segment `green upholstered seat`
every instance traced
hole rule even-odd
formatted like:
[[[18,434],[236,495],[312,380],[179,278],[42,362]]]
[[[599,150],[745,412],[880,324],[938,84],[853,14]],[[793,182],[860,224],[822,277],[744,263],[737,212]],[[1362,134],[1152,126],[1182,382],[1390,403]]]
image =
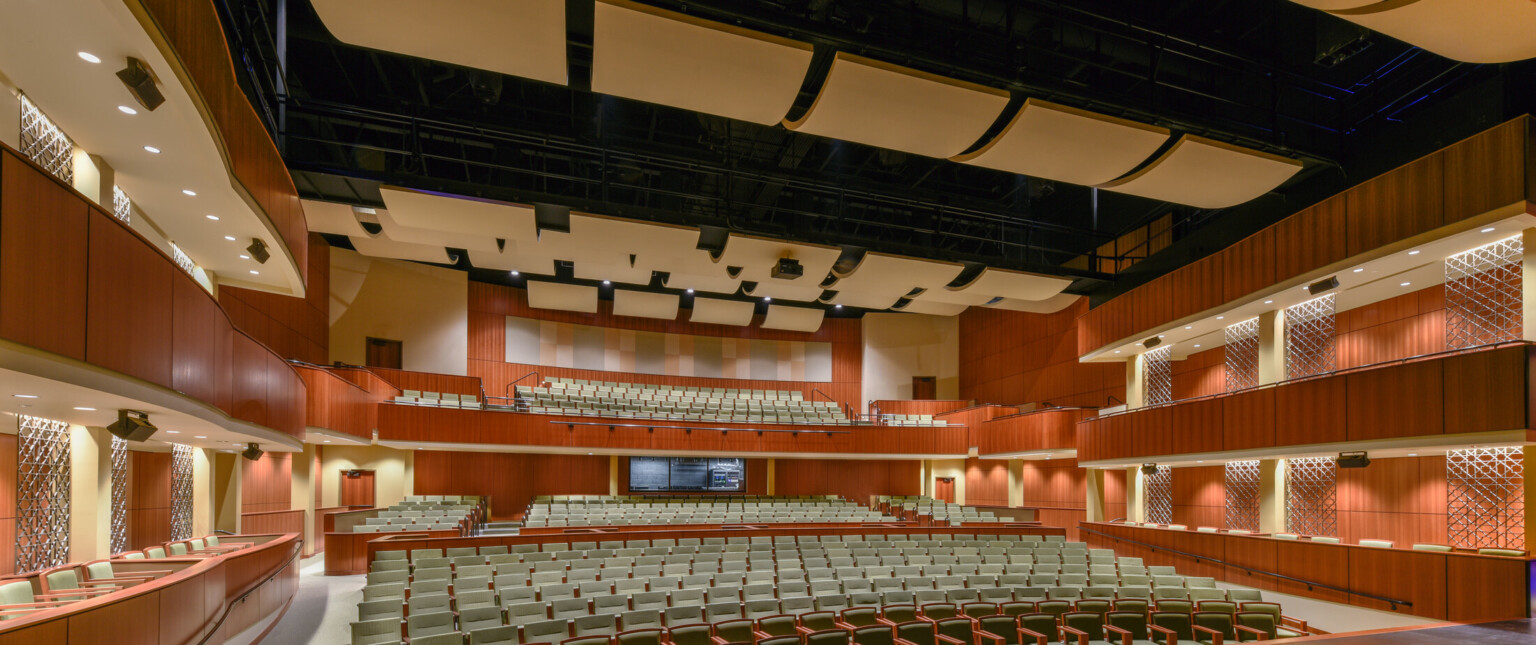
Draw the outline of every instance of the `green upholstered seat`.
[[[1037,612],[1017,616],[1018,632],[1023,643],[1030,645],[1041,645],[1058,640],[1060,632],[1058,628],[1058,619],[1056,615],[1048,613]]]
[[[1107,640],[1117,643],[1123,643],[1124,637],[1129,637],[1134,645],[1148,645],[1152,642],[1148,626],[1148,617],[1144,611],[1117,611],[1108,612],[1105,616],[1106,622],[1105,627]]]
[[[1063,638],[1068,641],[1086,638],[1091,642],[1101,642],[1105,640],[1105,633],[1103,628],[1104,614],[1089,612],[1071,612],[1062,616],[1062,624]]]
[[[356,622],[350,624],[351,636],[351,645],[386,645],[397,644],[401,642],[401,627],[399,621],[386,619]]]
[[[485,628],[467,632],[469,645],[515,645],[519,642],[517,628],[516,626],[503,626],[499,627]]]

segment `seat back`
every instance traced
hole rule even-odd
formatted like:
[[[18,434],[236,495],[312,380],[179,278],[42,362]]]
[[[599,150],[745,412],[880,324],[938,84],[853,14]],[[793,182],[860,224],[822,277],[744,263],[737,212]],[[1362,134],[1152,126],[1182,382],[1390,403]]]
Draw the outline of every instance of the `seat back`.
[[[923,617],[932,620],[937,620],[954,617],[958,615],[958,608],[952,603],[929,603],[921,606],[920,610]]]
[[[1057,641],[1057,615],[1046,613],[1037,612],[1019,615],[1016,619],[1019,629],[1023,631],[1024,635],[1033,638],[1044,637],[1047,642]]]
[[[1215,611],[1198,611],[1193,614],[1194,625],[1206,629],[1216,632],[1222,635],[1224,639],[1233,640],[1237,638],[1235,627],[1235,618],[1233,614]]]
[[[1172,632],[1175,638],[1179,640],[1194,640],[1193,624],[1191,616],[1188,612],[1165,611],[1154,611],[1151,615],[1151,625]]]
[[[1265,612],[1238,612],[1236,616],[1237,625],[1261,632],[1267,635],[1268,639],[1273,640],[1278,637],[1278,621],[1273,614]]]
[[[951,617],[935,621],[935,629],[939,635],[954,639],[966,643],[971,643],[975,641],[973,630],[973,623],[971,619],[966,617]]]
[[[1084,633],[1090,641],[1104,641],[1103,614],[1090,612],[1071,612],[1062,616],[1062,625]]]
[[[996,614],[980,617],[978,624],[980,631],[1001,637],[1005,645],[1018,645],[1018,630],[1017,616]]]
[[[1121,611],[1117,610],[1106,613],[1105,617],[1107,625],[1129,633],[1133,640],[1149,640],[1147,623],[1148,617],[1144,611]]]
[[[758,630],[771,636],[794,636],[798,638],[798,616],[791,614],[779,614],[760,618],[757,622]]]
[[[908,604],[892,604],[880,606],[880,616],[887,621],[897,625],[916,620],[918,614],[917,609],[914,605]]]

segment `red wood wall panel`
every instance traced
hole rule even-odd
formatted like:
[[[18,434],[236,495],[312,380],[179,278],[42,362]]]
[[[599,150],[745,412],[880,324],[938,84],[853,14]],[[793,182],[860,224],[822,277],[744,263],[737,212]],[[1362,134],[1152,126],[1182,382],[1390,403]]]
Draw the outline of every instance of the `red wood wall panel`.
[[[116,222],[102,217],[93,217],[90,224],[91,253],[89,260],[88,304],[90,316],[87,334],[86,360],[96,365],[155,383],[172,383],[172,272],[178,269],[164,261],[157,250]]]
[[[388,383],[369,370],[318,368],[300,366],[298,371],[306,387],[306,424],[311,427],[323,428],[371,439],[373,430],[377,428],[378,405],[400,394],[401,390]]]
[[[1339,469],[1337,477],[1337,499],[1339,536],[1352,544],[1366,538],[1391,540],[1403,547],[1409,547],[1414,543],[1447,543],[1447,490],[1444,456],[1424,456],[1372,460],[1371,466],[1361,469]]]
[[[1172,480],[1173,523],[1184,524],[1192,528],[1203,526],[1222,528],[1227,528],[1225,517],[1225,466],[1204,467],[1182,467],[1173,469]]]
[[[129,549],[140,549],[161,544],[170,539],[171,503],[171,474],[172,456],[170,452],[156,453],[135,451],[130,453],[130,493],[128,497]]]
[[[884,414],[899,414],[938,415],[968,407],[971,402],[966,400],[879,400],[873,402],[873,406]],[[875,410],[871,409],[871,413]]]
[[[491,496],[491,519],[504,521],[521,515],[534,496],[562,494],[605,495],[609,493],[609,456],[469,452],[418,450],[414,460],[414,495],[454,494]]]
[[[1341,195],[1322,201],[1275,224],[1275,279],[1282,281],[1346,258],[1346,198]]]
[[[1443,158],[1437,154],[1418,160],[1354,187],[1346,192],[1347,208],[1346,252],[1352,256],[1437,228],[1443,223],[1444,191]]]
[[[867,503],[871,495],[921,495],[921,462],[916,460],[886,460],[774,459],[775,477],[774,494],[790,496],[805,495],[835,495],[861,503]]]
[[[1336,345],[1338,369],[1345,369],[1439,352],[1446,350],[1444,323],[1444,285],[1430,287],[1339,313],[1336,318],[1337,341]]]
[[[309,247],[306,295],[303,299],[235,287],[222,287],[219,291],[219,303],[228,311],[235,326],[283,357],[321,365],[329,363],[329,245],[321,235],[311,233],[309,237]]]
[[[1001,506],[1009,506],[1009,461],[997,459],[966,459],[965,464],[966,488],[966,505]]]
[[[1526,164],[1525,147],[1530,135],[1530,119],[1516,119],[1451,146],[1443,151],[1445,184],[1444,197],[1444,219],[1447,224],[1524,200],[1527,186],[1523,168]]]
[[[1076,459],[1049,459],[1045,460],[1023,460],[1021,476],[1022,507],[1086,509],[1085,470],[1078,467]]]
[[[81,243],[88,238],[88,208],[78,196],[7,149],[0,156],[0,214],[0,308],[9,313],[0,317],[0,337],[78,360],[85,360],[86,350],[88,244]]]
[[[8,575],[15,572],[15,544],[17,515],[16,510],[18,475],[18,451],[17,436],[13,434],[0,434],[0,575]]]
[[[1125,377],[1123,364],[1078,363],[1077,358],[1077,336],[1080,319],[1087,311],[1087,299],[1081,299],[1062,311],[1051,314],[1036,314],[972,307],[960,315],[959,354],[960,398],[988,403],[1011,404],[1047,402],[1063,406],[1103,406],[1111,399],[1124,400]]]
[[[1172,386],[1172,398],[1178,400],[1222,393],[1226,391],[1225,374],[1225,350],[1222,346],[1190,354],[1186,359],[1171,362]]]
[[[241,513],[258,513],[287,510],[291,508],[292,453],[280,453],[266,452],[256,461],[241,459],[242,470],[241,489]]]

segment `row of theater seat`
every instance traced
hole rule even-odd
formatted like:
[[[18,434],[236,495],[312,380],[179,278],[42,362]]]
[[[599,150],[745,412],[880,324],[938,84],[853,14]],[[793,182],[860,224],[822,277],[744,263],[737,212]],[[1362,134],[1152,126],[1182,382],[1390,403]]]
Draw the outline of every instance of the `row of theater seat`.
[[[800,391],[744,390],[721,388],[702,388],[607,382],[565,381],[553,379],[539,386],[516,386],[518,407],[535,413],[632,418],[802,424],[807,425],[843,424],[850,422],[840,406],[832,401],[810,401]]]
[[[476,395],[413,390],[403,390],[401,395],[395,397],[392,401],[397,404],[452,408],[475,409],[482,409],[482,403]]]
[[[378,533],[435,530],[454,530],[473,520],[481,498],[477,496],[450,495],[446,496],[411,496],[402,502],[383,509],[374,517],[364,518],[364,524],[352,526],[352,533]]]
[[[751,502],[740,498],[723,498],[719,500],[677,501],[660,501],[653,498],[615,497],[577,502],[559,502],[551,500],[534,500],[525,513],[524,525],[531,527],[554,526],[599,526],[622,525],[827,522],[869,522],[890,521],[894,518],[847,501],[832,499],[802,500],[777,500],[773,498],[758,498]]]
[[[990,519],[994,514],[990,512],[925,496],[878,496],[876,503],[876,508],[889,508],[892,515],[911,513],[932,518],[934,524],[939,525],[946,523],[955,524],[960,523],[996,521]]]
[[[163,559],[169,557],[212,557],[249,547],[245,542],[222,542],[215,534],[199,538],[170,542],[140,550],[119,553],[111,559],[67,564],[49,568],[30,575],[0,578],[0,622],[20,617],[34,612],[52,609],[114,593],[171,574],[171,570],[148,570],[136,565],[118,567],[126,561]]]
[[[1307,536],[1302,534],[1281,532],[1268,534],[1257,534],[1251,531],[1239,529],[1222,529],[1215,527],[1196,526],[1195,532],[1206,533],[1223,533],[1233,535],[1252,535],[1292,541],[1306,541],[1330,544],[1343,544],[1342,538],[1330,536]],[[1410,546],[1412,550],[1436,552],[1470,552],[1482,555],[1523,558],[1529,555],[1529,551],[1518,549],[1487,547],[1474,549],[1461,549],[1448,545],[1429,543],[1415,543]],[[1128,526],[1137,526],[1167,530],[1188,531],[1189,526],[1181,524],[1169,524],[1124,522]],[[1359,546],[1378,548],[1396,548],[1395,542],[1389,540],[1369,539],[1362,539],[1357,542]]]

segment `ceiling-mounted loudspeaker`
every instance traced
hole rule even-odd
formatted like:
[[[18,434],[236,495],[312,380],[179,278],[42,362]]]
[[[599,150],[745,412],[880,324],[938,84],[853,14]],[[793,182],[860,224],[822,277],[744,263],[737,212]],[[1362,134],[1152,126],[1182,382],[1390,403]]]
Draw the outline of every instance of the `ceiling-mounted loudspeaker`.
[[[780,258],[770,271],[771,278],[790,280],[796,279],[802,276],[804,270],[801,264],[796,260],[792,258]]]
[[[1158,468],[1155,463],[1145,463],[1140,469],[1143,474],[1148,475],[1152,475],[1156,473]]]
[[[252,242],[246,249],[253,259],[263,265],[270,257],[270,253],[267,249],[265,242],[258,238],[252,238]]]
[[[258,443],[249,443],[245,449],[241,454],[246,459],[254,461],[259,459],[264,453]]]
[[[157,431],[157,427],[150,423],[147,413],[133,410],[119,410],[119,416],[118,421],[108,426],[108,430],[115,436],[126,441],[141,442],[146,440]]]
[[[1339,287],[1340,284],[1336,276],[1330,276],[1329,278],[1314,283],[1308,286],[1308,290],[1311,295],[1317,295]]]
[[[1158,337],[1153,337],[1147,339],[1142,343],[1146,349],[1151,349],[1161,344],[1162,340]]]
[[[1336,464],[1338,468],[1364,468],[1372,464],[1366,451],[1356,451],[1354,452],[1341,452],[1336,459]]]
[[[138,58],[129,57],[125,68],[115,74],[127,88],[139,104],[147,110],[152,111],[164,103],[165,98],[158,88],[155,76],[146,64]]]

